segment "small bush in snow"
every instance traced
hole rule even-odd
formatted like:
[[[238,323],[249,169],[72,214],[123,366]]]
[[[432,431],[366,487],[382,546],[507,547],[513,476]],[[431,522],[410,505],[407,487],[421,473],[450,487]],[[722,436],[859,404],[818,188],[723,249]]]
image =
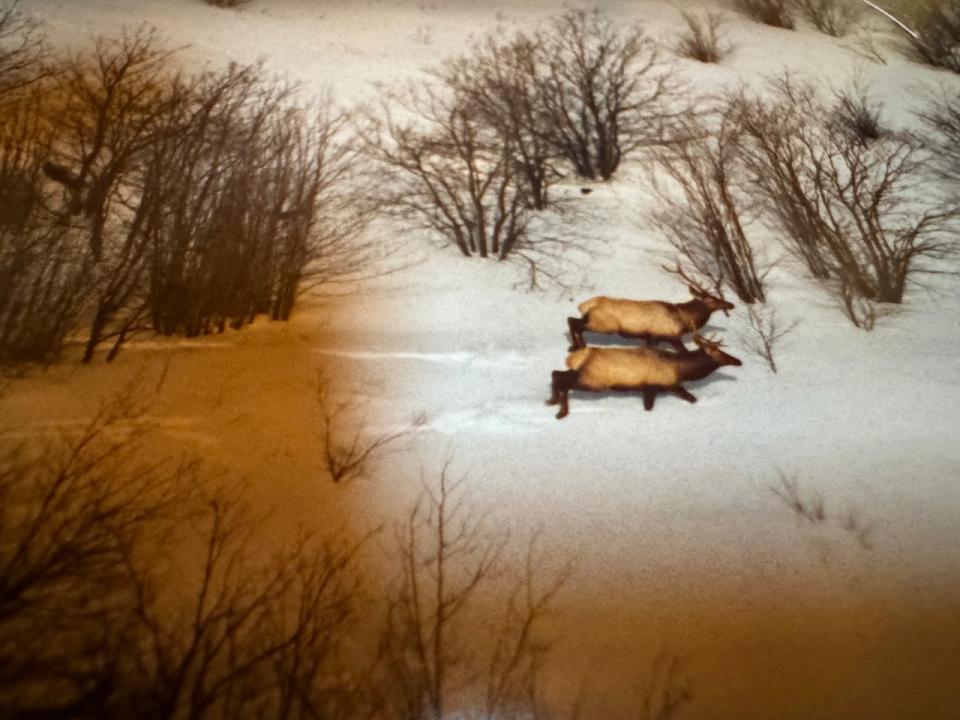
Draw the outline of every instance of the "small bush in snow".
[[[837,38],[847,35],[855,27],[863,12],[863,7],[859,0],[793,0],[794,4],[801,14],[805,18],[819,31]]]
[[[687,30],[682,36],[677,48],[678,55],[706,63],[717,63],[728,53],[729,49],[719,38],[719,31],[724,22],[723,16],[716,13],[709,13],[703,18],[688,12],[681,12],[682,16],[687,26]]]
[[[794,29],[794,21],[790,11],[789,0],[735,0],[735,6],[747,16],[757,22],[774,27],[789,29]]]
[[[881,122],[881,105],[871,98],[865,86],[857,80],[851,88],[839,91],[834,93],[836,103],[834,117],[837,123],[854,137],[865,143],[871,141],[879,139],[885,132]]]
[[[798,325],[799,320],[784,325],[778,320],[775,310],[754,304],[747,306],[748,318],[750,326],[750,331],[741,333],[740,339],[750,351],[764,360],[773,374],[778,372],[775,354],[779,342]]]

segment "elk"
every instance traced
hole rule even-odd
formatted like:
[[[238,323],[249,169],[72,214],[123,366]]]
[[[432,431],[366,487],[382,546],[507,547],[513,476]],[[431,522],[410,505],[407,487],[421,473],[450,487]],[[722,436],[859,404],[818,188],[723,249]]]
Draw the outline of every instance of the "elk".
[[[642,301],[598,296],[581,303],[578,307],[582,317],[567,317],[571,340],[570,351],[587,347],[582,337],[584,330],[604,334],[617,334],[622,337],[646,340],[648,346],[661,341],[670,343],[680,353],[688,352],[682,340],[685,333],[695,333],[707,323],[712,313],[718,310],[729,311],[735,307],[721,296],[712,295],[685,275],[678,265],[677,271],[688,283],[688,288],[694,299],[684,303],[672,303],[664,301]]]
[[[681,354],[654,348],[615,348],[589,347],[576,350],[568,355],[566,363],[569,370],[552,372],[552,393],[547,405],[561,405],[556,419],[563,419],[569,412],[568,395],[571,390],[598,392],[613,390],[642,393],[645,411],[652,410],[657,392],[670,392],[691,403],[696,402],[696,397],[683,387],[681,383],[706,377],[723,365],[741,366],[741,361],[721,350],[722,343],[704,338],[695,333],[693,338],[699,349]]]

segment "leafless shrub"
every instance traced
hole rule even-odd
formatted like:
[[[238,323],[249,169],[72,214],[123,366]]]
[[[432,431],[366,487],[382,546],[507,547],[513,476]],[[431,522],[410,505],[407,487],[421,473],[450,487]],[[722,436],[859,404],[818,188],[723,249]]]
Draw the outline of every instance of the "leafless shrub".
[[[125,667],[124,686],[118,692],[121,711],[152,717],[244,717],[252,710],[289,717],[312,711],[325,717],[348,718],[360,711],[361,696],[342,669],[342,647],[352,623],[355,586],[350,570],[355,548],[301,540],[286,549],[252,560],[254,525],[245,506],[232,496],[218,493],[208,498],[190,523],[202,559],[197,578],[170,603],[168,576],[133,561],[127,564],[134,591],[134,633],[140,657]]]
[[[906,21],[901,27],[908,26],[910,30],[900,35],[900,41],[897,46],[905,56],[914,61],[960,74],[960,54],[956,51],[960,41],[960,0],[913,0],[903,4],[899,11]]]
[[[143,424],[137,411],[119,400],[76,434],[51,443],[0,438],[0,707],[3,716],[242,718],[251,713],[293,718],[311,713],[346,720],[368,712],[376,692],[365,684],[364,663],[344,657],[343,645],[351,635],[357,591],[352,561],[360,545],[306,537],[275,553],[254,553],[256,521],[237,495],[218,490],[207,496],[193,492],[195,466],[150,465],[139,461]],[[185,556],[199,561],[183,563],[181,554],[160,551],[169,546],[198,550]]]
[[[556,168],[557,152],[549,131],[548,119],[538,97],[538,90],[544,84],[546,72],[542,48],[534,38],[519,33],[506,43],[491,34],[475,45],[470,54],[445,64],[438,72],[439,76],[462,97],[470,113],[496,130],[504,146],[510,149],[527,205],[540,211],[549,205],[549,187],[560,174]]]
[[[957,249],[951,230],[958,221],[958,207],[930,194],[917,195],[914,190],[927,176],[928,163],[921,146],[907,134],[889,133],[868,145],[832,121],[817,122],[812,119],[832,117],[831,108],[818,100],[813,89],[786,78],[776,83],[774,103],[742,96],[734,102],[740,107],[739,121],[745,133],[744,156],[753,181],[762,194],[768,215],[776,220],[786,236],[788,250],[802,260],[817,280],[832,280],[831,286],[844,294],[873,303],[901,303],[909,279],[928,268],[926,263],[951,256]]]
[[[356,271],[369,254],[369,247],[350,246],[366,215],[346,216],[347,194],[344,186],[352,149],[340,137],[344,119],[325,102],[315,115],[293,105],[289,89],[263,84],[255,69],[234,67],[222,74],[195,77],[185,89],[175,120],[180,128],[163,143],[154,144],[146,196],[155,204],[158,221],[151,231],[148,253],[153,260],[149,282],[149,304],[153,328],[164,334],[183,333],[189,337],[244,326],[261,313],[282,321],[288,319],[304,283],[328,281]],[[182,193],[184,187],[205,188],[204,193]]]
[[[859,0],[793,0],[793,4],[806,19],[819,31],[837,38],[846,36],[857,24],[863,13],[863,8]]]
[[[735,6],[748,17],[757,22],[774,27],[786,29],[794,29],[794,22],[788,0],[735,0]]]
[[[683,708],[691,702],[693,697],[686,678],[684,664],[680,657],[663,649],[655,657],[651,668],[650,677],[644,693],[641,717],[645,720],[670,720],[677,717]]]
[[[835,103],[834,116],[837,123],[854,137],[864,143],[879,139],[886,131],[881,120],[882,106],[870,97],[868,89],[858,77],[850,88],[834,91]]]
[[[792,331],[799,323],[798,319],[786,325],[781,325],[777,319],[775,310],[750,304],[747,308],[751,333],[741,333],[741,340],[749,350],[765,360],[772,373],[777,373],[778,369],[775,359],[775,350],[780,340]]]
[[[549,134],[559,153],[567,159],[580,177],[608,179],[615,173],[623,157],[641,148],[669,142],[674,136],[674,122],[689,110],[681,105],[678,84],[672,79],[653,41],[637,26],[621,30],[597,11],[590,13],[572,10],[555,19],[549,29],[537,35],[537,42],[544,54],[545,72],[539,87],[539,101],[546,113]]]
[[[718,63],[729,52],[730,48],[720,40],[720,30],[724,23],[724,17],[718,13],[708,13],[704,18],[685,11],[681,13],[688,30],[681,36],[677,49],[679,55],[705,63]]]
[[[955,92],[951,93],[945,86],[921,93],[926,107],[915,114],[922,122],[921,140],[930,151],[932,165],[939,176],[956,187],[960,180],[960,93]]]
[[[823,525],[830,524],[852,535],[863,550],[870,550],[873,546],[872,535],[874,523],[864,520],[861,513],[855,509],[850,509],[844,512],[830,512],[822,494],[816,491],[804,494],[797,479],[786,475],[781,470],[778,484],[770,486],[770,490],[786,505],[797,518],[810,525]]]
[[[328,398],[326,386],[322,383],[318,397],[321,416],[321,436],[324,464],[334,483],[347,483],[367,475],[376,459],[391,445],[408,436],[426,423],[426,415],[417,416],[409,425],[387,432],[373,435],[368,432],[366,420],[362,417],[357,417],[359,409],[354,403],[344,402],[333,405]]]
[[[485,688],[485,717],[535,715],[540,712],[538,687],[540,662],[549,648],[549,638],[542,634],[539,626],[568,575],[567,568],[546,582],[538,577],[537,566],[542,561],[532,543],[528,551],[525,573],[509,596],[504,614],[494,633],[493,648],[486,662],[477,662],[478,651],[466,652],[463,622],[477,602],[479,593],[501,573],[506,536],[490,539],[485,515],[472,513],[462,496],[464,479],[451,479],[448,464],[441,472],[436,488],[427,488],[403,524],[396,529],[401,572],[389,610],[383,645],[388,692],[388,713],[405,718],[443,717],[451,708],[451,698],[467,678],[480,678]]]
[[[88,299],[91,288],[83,238],[62,225],[48,207],[56,200],[41,170],[58,130],[45,120],[47,86],[36,84],[0,101],[0,366],[11,367],[24,363],[45,363],[56,359],[69,333],[73,330]]]
[[[137,460],[139,442],[138,419],[127,404],[114,403],[106,407],[75,434],[56,440],[23,440],[0,435],[0,715],[97,716],[116,671],[113,659],[124,649],[115,631],[126,623],[129,597],[124,562],[125,554],[154,535],[157,525],[184,494],[178,489],[186,469],[157,467]]]
[[[19,1],[15,0],[0,5],[0,98],[32,84],[48,73],[47,62],[49,51],[35,21],[18,10]]]
[[[252,0],[203,0],[208,4],[216,7],[227,8],[233,8],[238,7],[251,1]]]
[[[869,332],[874,329],[878,320],[892,312],[890,308],[882,305],[875,299],[865,297],[858,291],[856,287],[844,278],[834,281],[823,281],[823,285],[839,300],[840,306],[844,314],[851,322],[855,326]]]
[[[871,63],[886,65],[888,61],[888,50],[881,37],[867,29],[861,28],[850,36],[844,43],[844,47]]]
[[[173,55],[161,47],[152,31],[136,30],[116,39],[99,39],[91,50],[70,56],[38,82],[0,103],[5,119],[0,152],[0,279],[0,362],[51,359],[83,319],[89,319],[83,359],[89,362],[102,344],[111,340],[110,361],[132,333],[149,330],[192,336],[244,325],[260,314],[286,321],[302,291],[317,284],[364,276],[373,260],[384,253],[373,241],[356,241],[369,217],[350,190],[356,150],[344,134],[346,119],[327,99],[310,108],[297,106],[291,89],[264,81],[255,68],[230,67],[227,71],[188,76],[172,66]]]
[[[814,492],[808,497],[802,497],[796,478],[788,477],[781,472],[778,485],[771,486],[771,491],[787,505],[796,515],[810,523],[819,523],[825,521],[827,517],[824,498],[818,493]]]
[[[88,363],[99,345],[109,338],[117,339],[111,358],[129,333],[144,326],[145,314],[143,281],[146,270],[146,248],[152,209],[141,191],[142,173],[152,146],[171,131],[167,119],[174,97],[168,65],[171,53],[160,48],[151,32],[140,30],[116,40],[99,39],[90,53],[81,53],[65,61],[55,77],[54,92],[59,101],[51,110],[61,117],[61,130],[43,170],[61,189],[63,198],[59,212],[61,223],[86,240],[89,249],[82,259],[89,275],[93,292],[90,324],[83,359]]]
[[[545,280],[563,282],[558,270],[568,242],[561,238],[530,237],[527,230],[530,216],[524,184],[514,158],[513,145],[471,112],[468,106],[447,87],[428,86],[392,95],[379,118],[374,120],[363,130],[367,151],[390,181],[377,183],[383,210],[403,221],[433,231],[444,245],[454,245],[463,256],[518,262],[527,267],[530,288],[535,287]],[[398,113],[414,116],[414,120],[399,120]]]
[[[660,185],[658,192],[663,209],[654,216],[654,223],[667,237],[684,263],[692,267],[699,276],[710,279],[716,287],[726,282],[746,304],[764,300],[763,280],[745,230],[751,209],[743,184],[743,173],[738,156],[738,129],[733,115],[724,112],[717,120],[715,129],[699,121],[689,121],[684,125],[686,139],[656,152],[657,169],[665,173],[679,190],[679,195]]]

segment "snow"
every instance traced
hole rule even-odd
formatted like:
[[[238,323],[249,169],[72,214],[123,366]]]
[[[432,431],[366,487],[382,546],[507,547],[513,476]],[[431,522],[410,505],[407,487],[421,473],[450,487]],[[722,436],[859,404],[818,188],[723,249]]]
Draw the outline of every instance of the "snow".
[[[684,657],[693,690],[692,717],[841,718],[955,718],[960,701],[955,672],[960,664],[960,303],[955,277],[935,277],[930,291],[912,290],[903,309],[869,333],[858,330],[787,260],[770,275],[771,304],[785,322],[801,320],[779,349],[776,376],[737,339],[747,325],[742,306],[710,324],[744,364],[689,385],[697,404],[662,395],[648,414],[638,396],[571,394],[571,416],[559,423],[545,404],[551,370],[564,367],[566,318],[590,294],[683,300],[682,288],[659,268],[666,245],[644,224],[643,168],[635,163],[590,195],[580,196],[576,179],[560,189],[572,207],[559,227],[594,253],[569,271],[574,288],[527,292],[520,269],[435,251],[412,231],[394,230],[418,262],[338,296],[313,297],[288,325],[259,322],[247,330],[195,341],[144,338],[130,343],[114,364],[62,364],[12,384],[2,399],[2,423],[26,434],[46,433],[78,424],[119,387],[136,381],[158,431],[157,453],[199,451],[232,477],[244,478],[250,499],[271,514],[265,534],[303,525],[373,527],[396,518],[419,493],[421,481],[452,455],[455,471],[470,475],[469,491],[478,505],[492,507],[500,528],[541,531],[552,560],[576,559],[576,575],[558,607],[566,638],[558,659],[567,689],[585,669],[622,713],[661,646]],[[91,37],[147,22],[196,63],[263,60],[268,71],[301,82],[307,94],[332,90],[341,102],[369,101],[377,83],[396,84],[493,28],[528,27],[562,8],[559,2],[323,2],[316,0],[256,0],[237,10],[216,9],[196,0],[22,0],[21,7],[43,19],[52,41],[81,48]],[[729,13],[733,57],[718,68],[678,60],[679,71],[698,89],[710,91],[787,69],[823,83],[841,84],[859,70],[872,85],[895,124],[909,122],[912,86],[956,80],[891,57],[887,65],[869,65],[834,40],[805,29],[791,33],[754,25]],[[340,397],[356,401],[372,432],[395,432],[423,413],[426,419],[380,463],[378,477],[339,487],[325,480],[319,458],[315,391],[321,371]],[[680,19],[670,4],[631,0],[603,4],[619,20],[639,19],[668,45]],[[781,476],[796,478],[801,495],[823,497],[829,520],[804,524],[772,491]],[[870,528],[864,543],[843,526],[851,515]]]

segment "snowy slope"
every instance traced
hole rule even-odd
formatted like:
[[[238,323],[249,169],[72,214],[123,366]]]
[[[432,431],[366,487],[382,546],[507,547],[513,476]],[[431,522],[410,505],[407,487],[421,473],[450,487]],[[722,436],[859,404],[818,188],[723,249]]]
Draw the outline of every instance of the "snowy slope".
[[[801,320],[780,349],[778,376],[742,348],[743,308],[711,323],[745,364],[690,385],[698,404],[662,396],[649,414],[638,397],[572,395],[570,417],[559,423],[546,405],[550,371],[564,366],[566,317],[591,293],[682,300],[683,289],[658,268],[666,245],[644,224],[643,168],[636,163],[586,197],[573,178],[561,189],[572,205],[564,231],[590,247],[593,258],[571,258],[571,290],[524,291],[520,269],[434,252],[410,231],[394,229],[417,263],[340,297],[313,297],[289,325],[256,324],[248,330],[198,342],[145,340],[131,345],[112,366],[63,366],[13,384],[3,400],[3,421],[26,433],[48,432],[81,419],[122,383],[137,378],[159,428],[158,452],[197,450],[247,479],[254,502],[273,511],[267,532],[282,535],[291,525],[372,527],[396,517],[419,492],[421,468],[429,473],[452,455],[455,470],[470,475],[470,491],[506,529],[540,529],[554,561],[576,558],[576,577],[561,602],[559,624],[566,629],[559,686],[586,670],[624,713],[654,654],[664,646],[686,658],[694,700],[688,714],[704,718],[955,718],[960,704],[960,479],[960,300],[955,279],[940,279],[932,292],[912,292],[903,310],[867,334],[857,329],[787,261],[771,275],[771,302],[785,320]],[[343,103],[370,98],[376,82],[394,83],[464,46],[471,35],[499,27],[527,27],[561,8],[560,2],[323,2],[319,0],[257,0],[237,11],[215,9],[195,0],[23,0],[21,7],[43,19],[52,40],[68,45],[146,21],[197,62],[262,61],[271,72],[298,80],[309,94],[331,89]],[[833,40],[808,30],[788,34],[729,16],[734,55],[719,68],[678,61],[678,71],[704,92],[788,69],[838,84],[861,68],[896,123],[909,121],[908,88],[926,80],[954,81],[892,57],[886,66],[868,65]],[[381,464],[382,477],[339,488],[324,480],[320,464],[313,391],[319,371],[363,407],[373,432],[391,431],[423,412],[427,421]],[[666,2],[603,2],[616,18],[639,19],[668,44],[680,18]],[[770,489],[793,477],[804,496],[822,496],[828,513],[825,523],[802,523]]]

